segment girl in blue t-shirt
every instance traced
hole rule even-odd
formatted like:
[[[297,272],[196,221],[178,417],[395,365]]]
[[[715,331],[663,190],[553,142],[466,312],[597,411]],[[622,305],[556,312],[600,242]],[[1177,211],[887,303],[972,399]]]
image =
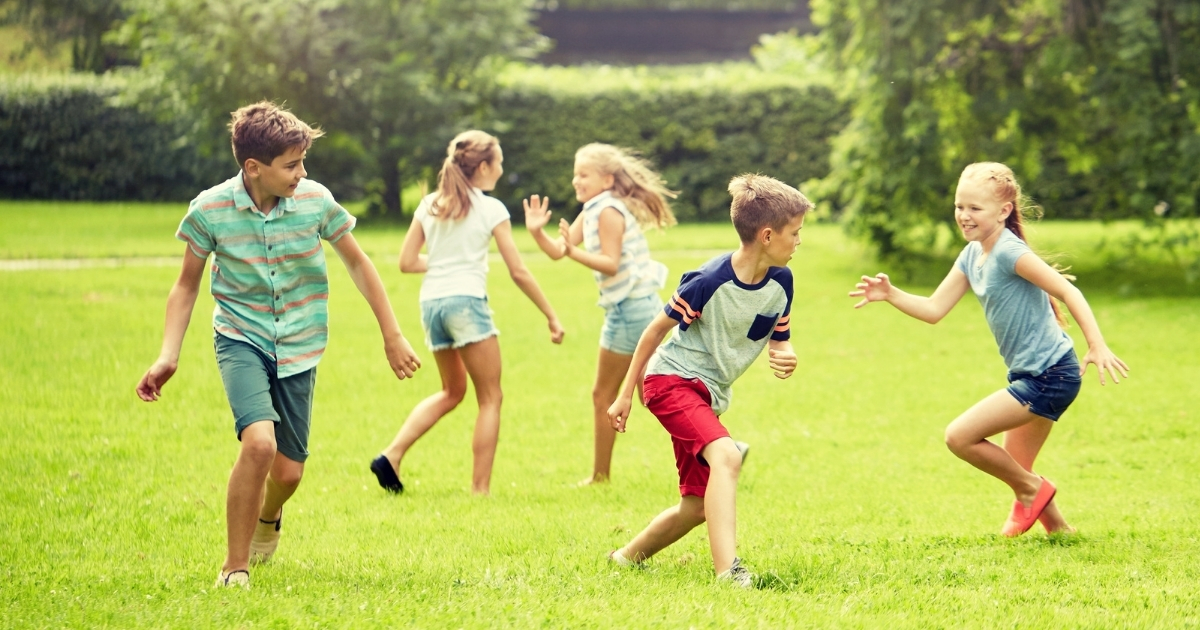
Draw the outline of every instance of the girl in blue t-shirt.
[[[1008,369],[1009,386],[983,399],[954,420],[945,431],[946,444],[955,455],[1009,485],[1017,496],[1001,534],[1018,537],[1040,519],[1047,532],[1073,532],[1054,504],[1055,485],[1032,472],[1034,461],[1058,418],[1074,400],[1089,362],[1097,365],[1102,386],[1107,372],[1115,383],[1127,376],[1128,366],[1108,349],[1092,311],[1081,292],[1061,273],[1032,252],[1024,238],[1021,191],[1010,168],[1000,163],[975,163],[963,170],[955,196],[955,221],[968,242],[951,271],[930,297],[913,296],[894,287],[886,274],[864,276],[849,295],[862,298],[854,307],[885,300],[906,314],[932,324],[943,318],[969,289],[976,293]],[[1067,319],[1051,296],[1065,304],[1083,332],[1089,348],[1080,367],[1070,337],[1063,331]],[[1004,432],[1003,447],[986,439]]]
[[[607,311],[601,333],[597,374],[592,395],[595,444],[593,473],[581,485],[606,481],[610,478],[611,458],[616,435],[607,416],[607,409],[615,400],[641,334],[664,306],[657,292],[665,285],[666,266],[651,259],[642,227],[666,228],[676,222],[667,199],[675,196],[651,165],[628,151],[608,144],[592,143],[580,148],[576,154],[572,184],[583,209],[573,222],[560,221],[560,238],[552,239],[543,231],[551,218],[547,200],[536,194],[524,202],[527,228],[541,249],[553,259],[570,258],[591,269],[600,293],[599,305]]]

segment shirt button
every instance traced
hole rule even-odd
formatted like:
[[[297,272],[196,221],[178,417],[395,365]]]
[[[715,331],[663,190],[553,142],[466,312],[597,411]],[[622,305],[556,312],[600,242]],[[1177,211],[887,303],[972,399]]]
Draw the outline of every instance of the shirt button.
[[[266,248],[269,250],[272,250],[273,248],[274,247],[270,245]]]
[[[281,319],[277,317],[276,319],[275,317],[275,322],[279,322],[280,320]]]
[[[271,271],[270,275],[273,276],[275,275],[275,271]]]

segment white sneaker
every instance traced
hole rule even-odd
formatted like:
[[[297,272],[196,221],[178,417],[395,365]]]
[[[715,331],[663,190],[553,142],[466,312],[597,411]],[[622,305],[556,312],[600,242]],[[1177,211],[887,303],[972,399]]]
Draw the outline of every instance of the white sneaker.
[[[220,571],[213,588],[236,587],[240,587],[246,589],[250,588],[249,574],[247,570],[242,569],[229,572]]]
[[[270,560],[277,548],[279,542],[282,517],[282,510],[279,516],[275,521],[264,521],[260,518],[250,544],[250,562],[252,566],[264,563]]]
[[[608,560],[615,565],[622,567],[633,567],[640,566],[640,563],[635,562],[621,554],[619,549],[610,552],[607,555]]]
[[[736,585],[742,588],[753,588],[755,576],[742,564],[740,558],[735,557],[732,564],[729,569],[717,575],[716,577],[718,581],[727,581]]]
[[[748,443],[734,440],[735,446],[741,455],[741,460],[743,464],[746,461],[750,447]]]

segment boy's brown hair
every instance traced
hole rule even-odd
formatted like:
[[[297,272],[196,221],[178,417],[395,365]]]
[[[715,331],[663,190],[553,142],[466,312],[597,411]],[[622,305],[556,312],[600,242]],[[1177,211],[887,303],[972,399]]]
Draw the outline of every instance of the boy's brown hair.
[[[796,189],[768,176],[756,174],[744,174],[733,178],[729,183],[728,190],[733,198],[731,205],[730,216],[742,242],[747,243],[754,241],[759,231],[766,226],[780,231],[795,217],[804,214],[813,208],[812,202]]]
[[[229,124],[233,154],[240,168],[244,168],[246,160],[254,159],[265,165],[270,165],[274,159],[295,146],[306,151],[315,139],[325,135],[322,130],[311,127],[286,110],[269,101],[261,101],[240,108],[232,113],[232,118]]]

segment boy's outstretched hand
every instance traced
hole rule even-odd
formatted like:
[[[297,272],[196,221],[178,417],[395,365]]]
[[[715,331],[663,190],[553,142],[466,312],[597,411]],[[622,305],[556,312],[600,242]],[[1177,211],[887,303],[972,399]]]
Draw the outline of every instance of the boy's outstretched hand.
[[[626,423],[630,413],[632,405],[631,399],[625,396],[619,396],[609,408],[607,413],[613,429],[620,433],[625,433]]]
[[[525,216],[525,223],[528,230],[539,230],[545,227],[549,222],[551,218],[551,212],[548,207],[549,203],[549,198],[542,198],[538,195],[534,193],[530,198],[523,201]]]
[[[137,395],[145,402],[155,402],[161,395],[161,389],[177,370],[177,363],[166,361],[160,359],[150,367],[140,380],[136,388]]]
[[[411,378],[421,364],[419,358],[405,337],[401,336],[385,339],[385,351],[389,364],[398,379]]]
[[[769,349],[768,353],[769,359],[769,365],[775,376],[780,379],[788,379],[793,373],[797,366],[798,362],[796,354],[792,351],[779,349]]]
[[[854,308],[860,308],[871,302],[887,300],[892,287],[889,277],[885,273],[880,273],[873,277],[864,275],[861,280],[856,286],[856,290],[849,293],[849,297],[861,297],[862,299],[854,305]]]

